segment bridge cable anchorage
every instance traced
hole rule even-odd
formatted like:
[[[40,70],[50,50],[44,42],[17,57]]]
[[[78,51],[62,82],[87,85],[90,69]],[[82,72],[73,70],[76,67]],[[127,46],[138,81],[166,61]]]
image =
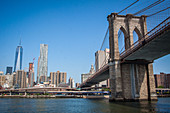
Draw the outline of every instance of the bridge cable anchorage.
[[[149,17],[153,16],[161,12],[165,11],[170,8],[170,7],[168,7],[164,9],[152,14],[148,15],[148,17]]]
[[[130,5],[119,12],[118,13],[118,14],[122,12],[130,7],[139,1],[140,0],[138,0],[136,1]]]
[[[166,0],[159,0],[150,5],[146,7],[135,13],[132,15],[136,15],[141,13],[159,4],[165,1]]]

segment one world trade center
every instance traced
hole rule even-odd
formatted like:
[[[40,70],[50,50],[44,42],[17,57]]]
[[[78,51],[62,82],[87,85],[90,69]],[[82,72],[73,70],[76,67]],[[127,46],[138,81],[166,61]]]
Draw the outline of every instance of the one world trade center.
[[[15,57],[14,68],[14,72],[18,71],[16,70],[21,70],[22,68],[22,61],[23,49],[21,45],[21,41],[18,47],[17,45]]]

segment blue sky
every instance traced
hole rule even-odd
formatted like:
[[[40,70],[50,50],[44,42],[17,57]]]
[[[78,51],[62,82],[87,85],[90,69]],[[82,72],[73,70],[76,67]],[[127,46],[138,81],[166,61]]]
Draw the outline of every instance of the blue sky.
[[[37,69],[37,63],[40,52],[40,44],[44,43],[48,45],[48,72],[57,72],[55,71],[67,72],[67,78],[72,77],[76,82],[80,82],[82,72],[83,73],[88,73],[90,69],[90,65],[94,63],[94,55],[96,51],[100,49],[108,24],[107,20],[107,16],[113,12],[118,12],[136,0],[120,0],[122,1],[114,0],[0,0],[0,54],[0,71],[6,72],[6,66],[14,66],[15,51],[18,44],[19,44],[20,38],[22,39],[23,53],[23,69],[28,68],[29,62],[33,62],[32,61],[35,56],[35,73]],[[169,69],[170,59],[170,54],[154,62],[154,73],[164,72],[166,73],[170,73],[170,67]]]

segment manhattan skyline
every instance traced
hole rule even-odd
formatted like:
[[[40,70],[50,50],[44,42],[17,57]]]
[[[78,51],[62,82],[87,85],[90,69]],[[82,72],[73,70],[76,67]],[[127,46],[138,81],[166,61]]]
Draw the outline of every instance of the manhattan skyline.
[[[81,74],[89,72],[91,64],[94,64],[95,52],[99,50],[105,34],[108,25],[107,18],[108,15],[113,12],[117,12],[124,8],[129,4],[135,1],[118,1],[110,0],[106,1],[102,0],[73,0],[75,1],[63,0],[65,1],[60,0],[56,1],[52,0],[48,1],[42,0],[43,1],[37,0],[24,1],[18,0],[13,1],[11,0],[0,0],[0,11],[1,15],[0,22],[0,40],[1,44],[0,53],[1,53],[0,60],[0,71],[5,72],[7,66],[14,66],[15,50],[21,37],[22,40],[22,46],[24,50],[23,54],[22,69],[28,68],[30,62],[32,62],[33,58],[36,58],[34,62],[35,68],[34,66],[36,76],[37,71],[37,67],[40,48],[40,44],[47,43],[49,47],[48,60],[48,77],[50,72],[57,72],[55,71],[67,72],[68,76],[67,79],[71,77],[76,81],[74,82],[80,82]],[[170,67],[169,69],[170,61],[170,55],[166,55],[166,56],[157,60],[153,62],[154,69],[154,73],[157,74],[160,72],[170,73]],[[116,2],[118,5],[114,5]]]

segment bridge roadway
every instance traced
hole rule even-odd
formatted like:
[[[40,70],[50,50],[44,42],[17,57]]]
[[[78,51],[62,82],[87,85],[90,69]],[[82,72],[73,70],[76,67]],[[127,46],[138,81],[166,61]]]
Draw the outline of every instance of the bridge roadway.
[[[121,62],[122,63],[139,63],[137,64],[146,63],[150,63],[154,61],[152,60],[155,60],[168,54],[170,54],[170,24],[169,19],[170,21],[170,17],[169,17],[149,32],[147,34],[145,37],[135,43],[128,49],[120,54]],[[107,64],[97,72],[95,73],[83,83],[80,86],[81,88],[86,87],[90,87],[102,81],[109,79],[109,64]]]

